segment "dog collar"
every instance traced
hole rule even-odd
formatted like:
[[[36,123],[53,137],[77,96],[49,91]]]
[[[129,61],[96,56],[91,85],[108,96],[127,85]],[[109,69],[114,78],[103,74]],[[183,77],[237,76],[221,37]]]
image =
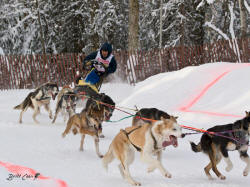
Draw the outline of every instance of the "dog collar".
[[[156,138],[154,136],[152,130],[152,126],[150,130],[150,131],[152,139],[153,139],[154,143],[154,149],[157,150],[158,150]]]

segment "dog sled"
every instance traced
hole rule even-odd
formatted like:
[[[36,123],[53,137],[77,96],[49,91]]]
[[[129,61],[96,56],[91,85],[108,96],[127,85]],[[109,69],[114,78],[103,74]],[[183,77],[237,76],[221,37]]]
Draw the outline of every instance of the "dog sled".
[[[73,90],[76,95],[78,99],[77,98],[78,102],[77,100],[77,106],[87,104],[83,101],[87,101],[88,99],[99,100],[100,100],[100,95],[98,90],[95,86],[88,83],[83,82],[83,84],[82,82],[81,84],[82,80],[79,80],[80,84],[77,85]]]

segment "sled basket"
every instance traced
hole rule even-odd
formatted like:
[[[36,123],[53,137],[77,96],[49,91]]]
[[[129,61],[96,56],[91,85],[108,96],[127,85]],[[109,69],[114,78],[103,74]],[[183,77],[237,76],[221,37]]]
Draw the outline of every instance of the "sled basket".
[[[89,97],[95,99],[99,99],[100,95],[97,88],[96,87],[96,86],[89,83],[84,82],[83,80],[80,80],[78,84],[74,89],[74,93],[76,93],[80,98],[83,97]]]

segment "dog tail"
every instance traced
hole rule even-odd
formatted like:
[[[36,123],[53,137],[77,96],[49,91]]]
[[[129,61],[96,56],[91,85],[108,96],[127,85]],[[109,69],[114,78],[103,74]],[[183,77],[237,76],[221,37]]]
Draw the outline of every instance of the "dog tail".
[[[201,152],[202,150],[201,144],[200,142],[197,146],[194,142],[190,142],[191,146],[191,149],[195,152]]]
[[[103,166],[106,170],[107,172],[108,168],[108,164],[112,162],[113,161],[115,157],[114,156],[112,145],[112,142],[111,144],[108,151],[104,156],[102,159],[102,162]]]
[[[14,109],[21,110],[22,108],[22,103],[18,105],[13,108]]]
[[[33,93],[31,93],[33,92],[29,93],[27,97],[26,97],[22,103],[14,107],[13,109],[23,110],[29,107],[30,105],[33,109],[33,105],[30,97],[31,97]]]

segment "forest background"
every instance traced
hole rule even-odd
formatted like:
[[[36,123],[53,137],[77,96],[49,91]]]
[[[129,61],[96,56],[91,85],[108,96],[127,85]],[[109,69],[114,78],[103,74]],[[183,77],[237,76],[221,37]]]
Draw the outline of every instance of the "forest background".
[[[172,47],[180,45],[184,45],[189,46],[215,42],[221,39],[229,39],[249,37],[250,24],[248,24],[250,19],[250,0],[154,0],[150,1],[146,0],[82,0],[68,0],[64,1],[56,0],[0,0],[0,51],[5,54],[36,54],[49,53],[53,54],[68,53],[88,53],[99,48],[102,43],[106,41],[110,42],[115,50],[139,49],[144,50]]]

